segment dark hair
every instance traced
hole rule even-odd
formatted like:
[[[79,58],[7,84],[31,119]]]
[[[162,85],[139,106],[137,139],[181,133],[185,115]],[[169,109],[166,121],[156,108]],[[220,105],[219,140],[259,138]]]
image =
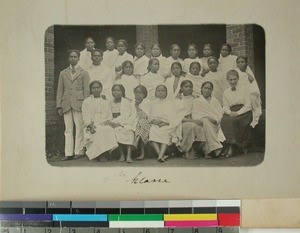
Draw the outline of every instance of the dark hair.
[[[147,89],[146,87],[142,85],[139,85],[134,88],[134,93],[136,93],[137,89],[140,89],[143,93],[145,97],[143,98],[146,98],[148,94]]]
[[[102,90],[103,88],[103,86],[101,82],[97,80],[95,80],[91,82],[89,86],[90,92],[91,93],[92,86],[95,84],[99,84]]]
[[[115,43],[117,44],[121,42],[123,43],[127,51],[128,47],[128,42],[124,39],[120,39]]]
[[[174,48],[175,47],[177,46],[180,50],[180,46],[177,44],[172,44],[170,47],[170,53]]]
[[[239,75],[237,71],[235,70],[231,70],[227,72],[226,75],[227,80],[229,76],[232,75],[233,75],[239,78]]]
[[[211,59],[212,61],[212,59],[217,61],[218,65],[219,64],[219,60],[215,57],[214,56],[210,57],[207,61],[207,64]]]
[[[106,44],[108,40],[111,39],[115,44],[115,39],[112,37],[107,37],[105,38],[105,42]]]
[[[245,60],[247,65],[248,65],[248,58],[244,56],[238,56],[236,60],[237,61],[242,58],[243,59]]]
[[[206,47],[211,47],[209,48],[213,51],[212,45],[208,43],[209,44],[204,44],[203,49]]]
[[[84,41],[84,45],[87,41],[88,39],[89,41],[89,39],[93,41],[95,43],[94,39],[91,37],[87,37]]]
[[[136,49],[139,45],[142,46],[143,49],[146,50],[146,46],[142,43],[136,43],[134,47]]]
[[[188,83],[190,83],[192,86],[193,88],[193,84],[192,81],[188,80],[183,80],[180,85],[180,88],[184,88],[182,87]]]
[[[122,97],[125,97],[125,89],[123,85],[121,84],[114,84],[111,89],[112,92],[115,87],[119,87],[121,90],[123,94]]]
[[[147,68],[150,73],[151,64],[152,65],[155,60],[159,62],[160,61],[156,58],[151,58],[148,63],[148,67]]]
[[[232,48],[230,44],[226,43],[222,45],[221,48],[221,50],[224,46],[227,47],[227,48],[230,54],[232,52]]]
[[[79,50],[71,49],[69,50],[68,51],[68,55],[69,57],[71,53],[74,52],[78,55],[79,58],[80,56],[80,51]]]
[[[134,67],[134,66],[132,62],[127,60],[123,62],[122,65],[122,74],[124,74],[124,69],[127,64],[130,64],[133,69]]]
[[[153,45],[151,47],[152,50],[154,46],[158,46],[161,51],[161,47],[159,43],[153,43]]]
[[[91,53],[92,57],[95,52],[99,52],[101,55],[102,57],[103,55],[103,51],[100,49],[95,49],[91,51]]]
[[[199,62],[192,62],[189,67],[189,71],[191,71],[191,69],[192,65],[197,64],[199,67],[201,71],[201,66]]]
[[[197,46],[195,44],[191,43],[189,43],[187,47],[187,51],[191,46],[194,47],[198,52]]]
[[[157,86],[155,90],[155,95],[157,98],[156,93],[158,88],[160,87],[164,87],[164,88],[166,92],[166,97],[168,94],[167,87],[165,85],[161,84]]]
[[[180,67],[181,71],[180,76],[182,74],[183,70],[182,71],[182,66],[180,62],[173,62],[171,66],[171,71],[174,65],[178,65]]]
[[[207,84],[210,84],[212,88],[213,91],[214,87],[213,83],[209,81],[205,81],[203,84],[202,82],[201,89]]]

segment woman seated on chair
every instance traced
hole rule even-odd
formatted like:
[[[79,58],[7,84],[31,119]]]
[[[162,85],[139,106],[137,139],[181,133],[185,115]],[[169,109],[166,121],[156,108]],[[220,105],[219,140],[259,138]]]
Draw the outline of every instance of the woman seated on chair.
[[[239,73],[235,70],[231,70],[227,72],[227,80],[230,86],[231,87],[224,91],[223,98],[223,105],[224,115],[221,121],[221,127],[226,139],[225,144],[226,148],[223,153],[226,157],[230,157],[234,155],[237,149],[241,149],[243,153],[247,153],[247,149],[250,144],[252,138],[251,135],[251,129],[250,124],[252,121],[251,104],[249,96],[249,90],[242,85],[238,85],[239,79]]]

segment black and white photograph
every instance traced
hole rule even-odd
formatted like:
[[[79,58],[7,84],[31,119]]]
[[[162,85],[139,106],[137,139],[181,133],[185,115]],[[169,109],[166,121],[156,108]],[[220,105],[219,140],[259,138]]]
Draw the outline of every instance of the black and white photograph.
[[[93,166],[114,167],[118,166],[151,167],[195,167],[254,166],[263,162],[265,147],[265,79],[265,33],[263,28],[256,24],[199,24],[197,25],[71,25],[55,25],[48,28],[45,33],[44,49],[45,55],[46,137],[46,158],[49,165],[62,167]]]

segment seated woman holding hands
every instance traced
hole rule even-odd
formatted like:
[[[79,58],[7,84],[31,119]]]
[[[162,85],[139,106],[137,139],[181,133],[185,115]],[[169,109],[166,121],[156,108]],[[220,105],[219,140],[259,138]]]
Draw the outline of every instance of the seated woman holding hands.
[[[90,85],[91,96],[87,98],[83,101],[82,108],[82,112],[84,128],[84,142],[87,149],[86,153],[89,159],[91,160],[96,158],[100,155],[107,151],[112,150],[118,146],[113,128],[112,128],[106,124],[106,121],[111,119],[111,113],[108,101],[103,99],[100,95],[102,91],[102,86],[101,82],[97,81],[93,81]],[[97,159],[101,161],[105,160],[102,155],[101,158]]]
[[[125,90],[122,84],[115,84],[112,88],[112,94],[114,99],[110,101],[110,109],[112,113],[113,119],[105,122],[114,129],[116,139],[119,144],[120,157],[119,161],[125,161],[129,163],[133,162],[131,155],[132,147],[134,140],[134,132],[135,128],[133,126],[135,118],[135,112],[130,103],[125,97]],[[125,159],[124,150],[124,146],[127,151],[126,161]]]
[[[158,155],[158,162],[165,162],[164,154],[167,148],[171,143],[172,132],[172,128],[171,124],[173,120],[174,116],[174,112],[172,102],[166,99],[167,95],[167,89],[165,85],[159,85],[156,87],[155,94],[156,98],[151,104],[150,112],[149,116],[151,125],[149,136],[149,140],[150,140],[155,151]]]
[[[251,104],[249,95],[249,91],[246,87],[242,85],[238,85],[239,79],[239,73],[235,70],[231,70],[227,72],[227,80],[230,86],[231,87],[224,91],[223,98],[223,107],[225,114],[221,121],[221,127],[226,139],[225,143],[226,148],[224,151],[224,155],[229,158],[235,154],[235,150],[239,148],[245,153],[247,153],[247,148],[251,141],[251,129],[250,124],[252,121]]]
[[[197,123],[202,126],[205,139],[204,143],[202,145],[202,150],[206,157],[204,158],[218,157],[220,154],[223,147],[220,141],[224,141],[225,139],[222,131],[220,125],[221,119],[223,115],[223,111],[221,106],[219,102],[216,98],[212,96],[212,93],[214,88],[213,83],[209,81],[205,81],[202,85],[201,90],[201,94],[202,94],[199,98],[195,99],[192,110],[192,117],[196,122],[201,121]]]

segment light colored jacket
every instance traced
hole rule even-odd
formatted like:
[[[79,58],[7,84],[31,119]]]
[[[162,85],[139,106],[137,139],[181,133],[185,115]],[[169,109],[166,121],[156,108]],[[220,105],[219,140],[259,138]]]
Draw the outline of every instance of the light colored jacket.
[[[68,68],[60,72],[57,91],[56,100],[56,108],[62,108],[63,113],[65,113],[72,109],[76,111],[81,111],[82,103],[84,99],[90,96],[89,83],[90,85],[90,78],[88,72],[83,69],[79,66],[75,71],[74,77],[72,80],[71,74],[69,66]]]

